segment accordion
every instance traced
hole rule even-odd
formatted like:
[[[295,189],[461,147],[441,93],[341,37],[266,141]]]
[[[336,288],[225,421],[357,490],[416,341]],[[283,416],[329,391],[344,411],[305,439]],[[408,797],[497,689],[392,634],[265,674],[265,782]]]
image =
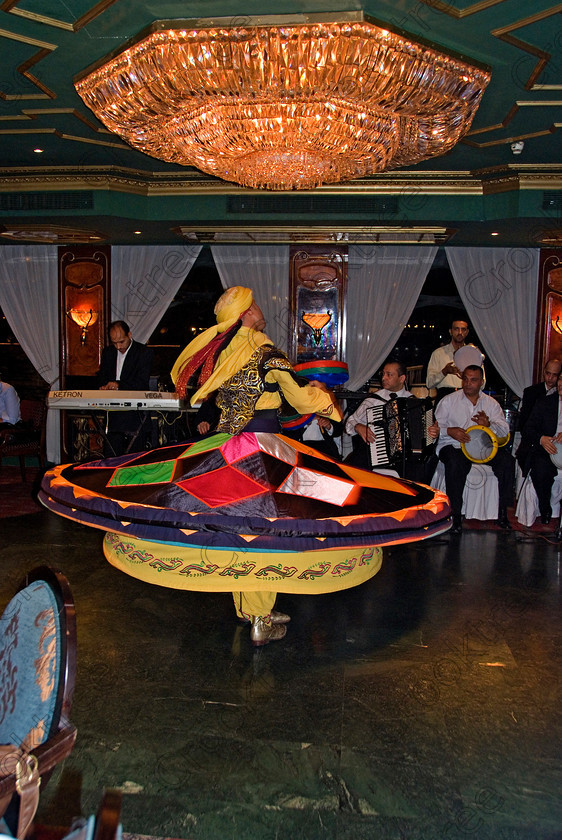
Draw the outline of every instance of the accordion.
[[[375,439],[370,445],[371,464],[373,468],[394,467],[413,457],[423,460],[428,454],[435,441],[428,433],[428,429],[434,421],[433,412],[433,402],[431,398],[419,399],[414,397],[396,399],[371,406],[367,410],[367,424],[374,433]]]

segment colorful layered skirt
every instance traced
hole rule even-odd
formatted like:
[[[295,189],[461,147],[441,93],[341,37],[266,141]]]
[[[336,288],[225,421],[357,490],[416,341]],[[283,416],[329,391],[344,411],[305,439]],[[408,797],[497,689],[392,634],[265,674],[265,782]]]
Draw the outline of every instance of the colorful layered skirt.
[[[258,432],[233,436],[222,433],[153,450],[90,463],[58,466],[45,474],[39,498],[48,509],[71,520],[105,531],[104,550],[107,559],[119,569],[141,580],[175,588],[207,591],[264,590],[297,593],[323,593],[351,587],[373,576],[380,569],[383,546],[426,539],[450,529],[450,509],[447,497],[438,490],[406,480],[364,471],[335,461],[302,444],[280,435]]]

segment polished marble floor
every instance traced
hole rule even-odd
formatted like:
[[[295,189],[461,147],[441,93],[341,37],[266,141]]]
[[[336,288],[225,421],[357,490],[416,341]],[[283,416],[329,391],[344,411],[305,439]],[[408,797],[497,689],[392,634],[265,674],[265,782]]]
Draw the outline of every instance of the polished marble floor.
[[[426,840],[448,838],[551,840],[562,837],[561,708],[559,689],[562,657],[560,616],[562,546],[548,541],[548,535],[476,531],[386,551],[382,571],[357,589],[324,596],[279,596],[278,606],[292,615],[286,640],[253,650],[246,630],[234,622],[230,596],[184,592],[146,585],[115,570],[101,556],[101,534],[45,512],[0,521],[1,600],[5,604],[25,571],[44,561],[65,571],[75,596],[78,626],[78,671],[72,718],[78,729],[77,747],[42,795],[38,819],[49,825],[68,825],[73,817],[95,811],[104,786],[124,790],[123,823],[125,831],[197,840],[284,840],[290,838],[341,840]]]

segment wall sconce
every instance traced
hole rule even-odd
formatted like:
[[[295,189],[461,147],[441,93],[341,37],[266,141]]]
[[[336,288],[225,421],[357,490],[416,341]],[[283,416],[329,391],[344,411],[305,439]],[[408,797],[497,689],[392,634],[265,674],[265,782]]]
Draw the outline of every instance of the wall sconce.
[[[92,309],[86,310],[71,308],[66,313],[69,318],[81,328],[81,334],[80,343],[83,347],[86,343],[87,331],[89,327],[96,323],[98,316],[98,312]]]
[[[562,335],[562,324],[560,321],[560,316],[558,315],[557,314],[556,318],[552,318],[551,321],[552,328],[558,333]]]
[[[331,311],[324,313],[302,313],[302,319],[305,324],[313,330],[313,341],[318,346],[321,340],[323,328],[329,323],[332,317]]]

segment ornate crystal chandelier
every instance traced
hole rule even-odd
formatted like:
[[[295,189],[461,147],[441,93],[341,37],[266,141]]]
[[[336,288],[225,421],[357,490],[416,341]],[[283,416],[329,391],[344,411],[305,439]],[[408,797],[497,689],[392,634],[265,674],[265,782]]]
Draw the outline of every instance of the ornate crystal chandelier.
[[[75,83],[76,91],[106,127],[146,154],[172,163],[194,166],[217,177],[249,187],[284,190],[313,188],[321,184],[343,181],[415,163],[449,151],[468,130],[491,74],[485,69],[377,25],[359,12],[341,13],[335,23],[332,15],[317,16],[246,18],[240,25],[222,18],[214,21],[158,21],[111,56],[81,74]]]

